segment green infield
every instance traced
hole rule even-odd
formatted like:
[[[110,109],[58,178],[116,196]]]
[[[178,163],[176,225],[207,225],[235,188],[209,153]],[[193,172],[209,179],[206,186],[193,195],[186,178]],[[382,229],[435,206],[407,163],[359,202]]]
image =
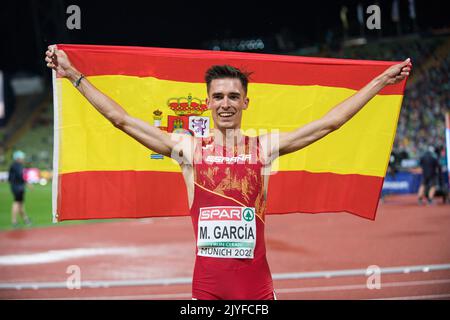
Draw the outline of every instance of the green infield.
[[[32,222],[31,228],[35,227],[67,225],[72,224],[106,222],[119,220],[93,220],[71,221],[67,221],[56,223],[56,224],[52,222],[52,185],[50,183],[44,186],[38,185],[27,185],[25,196],[25,209]],[[13,200],[13,197],[8,183],[2,182],[0,185],[0,230],[7,230],[12,229],[11,220],[11,208]],[[20,228],[30,228],[25,226],[21,218],[19,217]]]

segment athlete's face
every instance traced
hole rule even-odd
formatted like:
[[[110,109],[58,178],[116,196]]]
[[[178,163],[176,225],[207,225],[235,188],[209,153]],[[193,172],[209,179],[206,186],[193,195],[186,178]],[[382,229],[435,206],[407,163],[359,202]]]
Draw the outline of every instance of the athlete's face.
[[[239,79],[231,78],[225,78],[223,79],[215,79],[211,81],[207,101],[208,108],[211,110],[215,128],[221,130],[226,129],[237,129],[241,127],[242,113],[243,110],[247,109],[249,101],[244,90],[241,82]]]

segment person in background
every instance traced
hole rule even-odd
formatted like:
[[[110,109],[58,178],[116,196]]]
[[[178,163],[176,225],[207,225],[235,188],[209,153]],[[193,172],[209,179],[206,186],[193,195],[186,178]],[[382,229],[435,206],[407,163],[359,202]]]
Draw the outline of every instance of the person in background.
[[[11,165],[9,171],[8,180],[10,184],[14,199],[12,206],[12,213],[11,215],[13,228],[17,228],[19,226],[17,219],[19,213],[24,222],[27,226],[31,226],[31,221],[27,215],[25,211],[24,204],[24,198],[26,181],[24,180],[23,173],[23,166],[25,159],[25,153],[21,151],[15,151],[13,155],[13,159],[14,161]]]
[[[421,184],[419,188],[418,195],[418,200],[419,204],[423,204],[423,198],[426,193],[427,197],[428,204],[432,204],[438,183],[439,173],[439,163],[435,155],[434,149],[431,145],[427,151],[420,159],[420,165],[422,169],[422,179]]]
[[[446,177],[448,177],[447,168],[447,162],[446,151],[444,146],[438,146],[435,151],[436,151],[436,157],[438,161],[439,165],[438,170],[438,184],[437,188],[436,195],[442,197],[443,203],[447,203],[448,199],[448,184],[446,180]]]

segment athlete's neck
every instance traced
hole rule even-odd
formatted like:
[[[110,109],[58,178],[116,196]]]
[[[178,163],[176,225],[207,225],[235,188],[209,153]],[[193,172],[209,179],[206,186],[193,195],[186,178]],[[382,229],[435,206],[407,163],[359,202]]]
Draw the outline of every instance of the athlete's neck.
[[[242,142],[243,136],[240,128],[236,129],[213,129],[214,143],[218,145],[222,145],[229,146],[237,145]]]

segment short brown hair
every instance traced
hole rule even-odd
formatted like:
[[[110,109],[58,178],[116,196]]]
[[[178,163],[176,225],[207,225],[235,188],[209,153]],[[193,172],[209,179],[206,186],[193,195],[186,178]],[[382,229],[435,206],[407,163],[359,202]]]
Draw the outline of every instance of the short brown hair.
[[[240,80],[245,93],[247,93],[247,89],[251,73],[247,72],[244,72],[237,68],[229,65],[213,65],[206,71],[205,76],[205,81],[207,85],[207,91],[209,92],[211,82],[215,79],[231,78],[235,78]]]

